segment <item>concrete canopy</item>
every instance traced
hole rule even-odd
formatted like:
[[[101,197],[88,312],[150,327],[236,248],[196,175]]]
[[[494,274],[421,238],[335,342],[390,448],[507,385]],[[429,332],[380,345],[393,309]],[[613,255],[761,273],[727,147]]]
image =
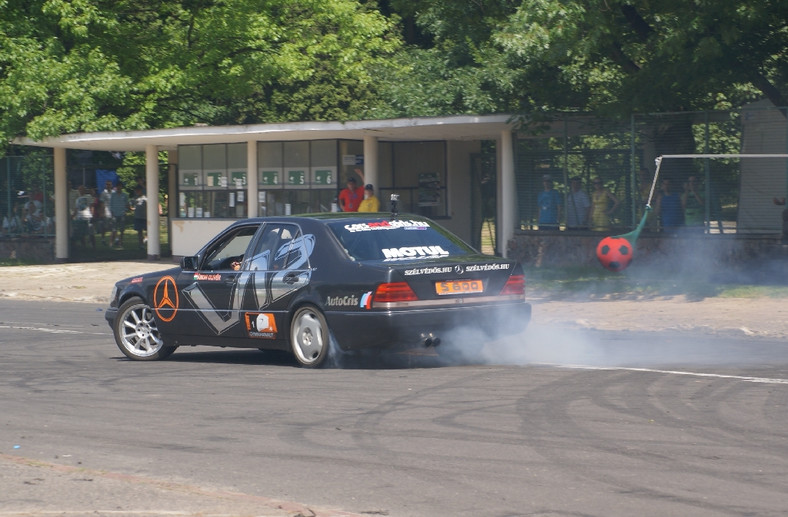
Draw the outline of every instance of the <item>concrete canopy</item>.
[[[515,125],[511,115],[487,115],[483,116],[461,116],[333,122],[302,122],[225,126],[197,126],[149,130],[66,134],[37,141],[27,138],[16,138],[14,144],[29,146],[104,151],[144,151],[148,145],[154,145],[160,150],[174,150],[180,145],[246,142],[251,140],[262,141],[284,141],[330,139],[348,139],[361,140],[365,137],[373,137],[380,141],[497,140],[503,132],[513,130]]]

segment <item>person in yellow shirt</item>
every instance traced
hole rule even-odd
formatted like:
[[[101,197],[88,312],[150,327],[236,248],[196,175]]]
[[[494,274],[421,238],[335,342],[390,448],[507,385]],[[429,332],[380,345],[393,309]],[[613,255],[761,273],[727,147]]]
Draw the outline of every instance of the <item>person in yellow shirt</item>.
[[[375,196],[374,192],[374,188],[372,184],[366,184],[364,192],[364,198],[359,205],[358,212],[380,212],[380,203],[379,199]]]

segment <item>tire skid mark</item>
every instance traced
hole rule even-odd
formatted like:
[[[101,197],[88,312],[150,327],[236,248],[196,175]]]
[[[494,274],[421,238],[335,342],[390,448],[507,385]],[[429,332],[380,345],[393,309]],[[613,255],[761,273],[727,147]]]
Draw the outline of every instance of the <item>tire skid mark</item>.
[[[561,369],[570,369],[588,372],[547,385],[537,401],[524,399],[519,411],[523,419],[523,435],[529,437],[529,444],[554,467],[568,472],[581,483],[597,483],[609,490],[628,495],[644,504],[651,500],[670,500],[682,507],[709,510],[722,514],[753,511],[757,495],[752,495],[750,506],[731,495],[708,499],[691,488],[697,483],[713,485],[719,478],[740,486],[741,493],[774,495],[785,492],[786,486],[780,474],[786,467],[784,451],[788,442],[780,434],[785,425],[778,422],[768,430],[773,435],[766,445],[751,439],[753,428],[722,418],[720,407],[744,390],[747,402],[764,407],[765,403],[752,398],[769,399],[772,393],[762,389],[735,388],[731,383],[697,386],[667,381],[665,375],[673,372],[650,369],[551,365]],[[761,457],[762,470],[725,469],[738,454]],[[599,464],[629,464],[625,470],[643,473],[637,476],[626,476],[598,468]],[[649,482],[650,472],[677,472],[679,476],[658,486]],[[763,378],[714,374],[700,374],[701,379],[745,381]],[[654,426],[665,430],[657,442],[641,438],[652,434],[638,432]],[[656,379],[624,377],[629,372],[646,372],[660,374]],[[621,371],[621,376],[595,377],[593,371]],[[701,407],[694,410],[689,400],[696,400]],[[687,386],[694,390],[688,398]],[[767,413],[762,410],[759,416],[764,419]],[[687,380],[693,379],[682,372]]]

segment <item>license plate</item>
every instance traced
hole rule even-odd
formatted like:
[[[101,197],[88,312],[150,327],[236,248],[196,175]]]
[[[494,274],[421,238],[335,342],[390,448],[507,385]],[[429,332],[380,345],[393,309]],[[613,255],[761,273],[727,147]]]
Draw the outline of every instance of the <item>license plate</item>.
[[[435,283],[436,293],[439,295],[450,295],[474,293],[483,293],[483,282],[480,280],[456,280],[454,281],[440,281]]]

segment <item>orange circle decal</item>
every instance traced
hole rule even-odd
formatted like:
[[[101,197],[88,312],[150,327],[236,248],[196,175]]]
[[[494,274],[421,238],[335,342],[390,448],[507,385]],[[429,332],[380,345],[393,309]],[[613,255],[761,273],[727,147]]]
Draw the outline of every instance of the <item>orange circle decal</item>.
[[[177,313],[179,304],[179,293],[174,279],[170,276],[164,276],[156,284],[153,295],[153,303],[154,309],[158,317],[164,322],[168,322],[172,321]]]

